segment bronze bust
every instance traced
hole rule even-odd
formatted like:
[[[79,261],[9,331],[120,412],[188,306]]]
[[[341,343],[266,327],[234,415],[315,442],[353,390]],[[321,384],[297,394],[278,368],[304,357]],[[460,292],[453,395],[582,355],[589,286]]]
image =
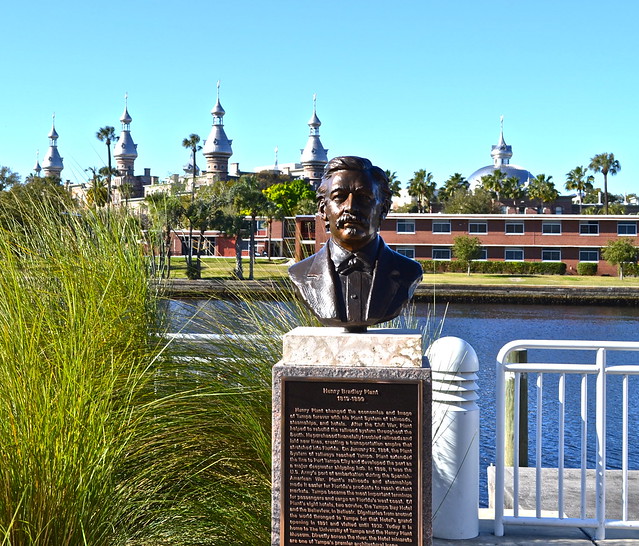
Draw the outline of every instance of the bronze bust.
[[[390,249],[378,234],[380,225],[390,209],[392,194],[386,174],[367,159],[353,156],[335,157],[326,165],[320,186],[317,192],[318,212],[330,230],[331,238],[319,252],[289,268],[289,275],[301,298],[325,326],[343,326],[348,332],[364,332],[369,326],[390,320],[400,314],[402,308],[412,296],[422,277],[422,269],[418,263]]]

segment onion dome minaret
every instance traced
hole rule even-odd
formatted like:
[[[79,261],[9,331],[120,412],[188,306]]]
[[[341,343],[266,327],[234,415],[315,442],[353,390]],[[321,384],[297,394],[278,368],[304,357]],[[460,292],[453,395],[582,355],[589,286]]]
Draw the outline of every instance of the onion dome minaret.
[[[130,131],[130,126],[132,119],[128,112],[128,94],[125,94],[125,109],[120,119],[122,126],[122,130],[118,139],[114,147],[114,157],[116,161],[116,167],[122,176],[128,175],[133,177],[134,173],[134,164],[135,160],[138,156],[137,151],[137,145],[133,142]]]
[[[506,144],[503,135],[503,115],[500,118],[500,136],[498,144],[492,146],[491,155],[493,157],[495,169],[499,169],[503,165],[508,165],[513,154],[512,150],[512,146]]]
[[[324,148],[320,140],[319,129],[321,123],[316,113],[316,96],[314,93],[313,98],[313,113],[311,118],[308,123],[310,130],[309,138],[305,147],[301,152],[301,161],[304,171],[304,177],[308,179],[315,189],[319,187],[324,167],[328,163],[327,149]]]
[[[40,177],[40,174],[42,170],[42,168],[39,161],[39,150],[36,155],[36,163],[33,168],[33,170],[35,174],[36,177]]]
[[[57,146],[57,141],[59,136],[55,128],[55,113],[53,116],[52,128],[48,136],[49,140],[49,147],[42,163],[42,168],[45,177],[52,177],[60,179],[63,168],[63,159],[60,155]]]
[[[224,130],[223,118],[226,112],[221,105],[219,95],[220,83],[218,80],[217,85],[217,100],[215,105],[211,112],[213,119],[212,128],[205,142],[202,153],[207,162],[207,176],[212,179],[225,180],[228,178],[228,165],[229,159],[232,155],[232,140],[229,140]]]

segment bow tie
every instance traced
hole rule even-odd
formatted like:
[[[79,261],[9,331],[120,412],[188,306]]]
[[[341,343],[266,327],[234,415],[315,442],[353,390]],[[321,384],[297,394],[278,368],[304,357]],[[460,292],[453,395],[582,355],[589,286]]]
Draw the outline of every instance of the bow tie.
[[[348,275],[355,271],[360,271],[370,273],[372,269],[370,265],[365,261],[357,256],[358,255],[353,254],[347,259],[342,262],[337,268],[337,272],[341,275]]]

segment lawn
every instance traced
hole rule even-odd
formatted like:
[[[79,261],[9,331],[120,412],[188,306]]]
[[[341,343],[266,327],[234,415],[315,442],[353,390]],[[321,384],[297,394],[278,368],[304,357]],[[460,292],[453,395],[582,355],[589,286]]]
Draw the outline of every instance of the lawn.
[[[208,257],[202,259],[202,279],[228,279],[233,278],[233,272],[235,265],[235,258]],[[257,258],[254,267],[254,279],[275,279],[287,276],[288,263],[288,259],[284,258],[274,258],[269,261],[267,258]],[[186,259],[183,257],[173,257],[171,260],[171,278],[186,278]],[[242,259],[244,276],[247,279],[249,270],[249,258]]]
[[[464,273],[437,273],[435,274],[425,274],[423,283],[436,285],[457,284],[488,285],[520,285],[543,286],[568,286],[613,287],[617,286],[630,287],[639,287],[639,277],[626,277],[623,281],[611,276],[546,275],[473,274],[469,276]],[[202,258],[202,279],[217,279],[232,278],[232,274],[235,264],[235,258]],[[274,279],[287,277],[288,260],[284,258],[274,258],[270,261],[265,258],[258,258],[255,263],[254,274],[254,279]],[[186,278],[186,265],[184,257],[173,257],[172,261],[171,274],[172,278]],[[248,277],[249,259],[243,259],[244,277]]]
[[[423,282],[427,284],[438,285],[454,284],[487,285],[511,285],[579,287],[639,287],[639,277],[627,277],[621,280],[617,277],[596,276],[560,275],[515,275],[493,274],[473,274],[469,276],[464,273],[440,273],[425,275]]]

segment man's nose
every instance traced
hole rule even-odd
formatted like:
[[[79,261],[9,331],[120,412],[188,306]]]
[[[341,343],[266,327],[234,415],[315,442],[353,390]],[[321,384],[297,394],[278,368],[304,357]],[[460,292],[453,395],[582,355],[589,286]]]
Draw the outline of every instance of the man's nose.
[[[347,198],[344,202],[344,209],[347,210],[351,210],[357,207],[356,202],[353,193],[349,193]]]

